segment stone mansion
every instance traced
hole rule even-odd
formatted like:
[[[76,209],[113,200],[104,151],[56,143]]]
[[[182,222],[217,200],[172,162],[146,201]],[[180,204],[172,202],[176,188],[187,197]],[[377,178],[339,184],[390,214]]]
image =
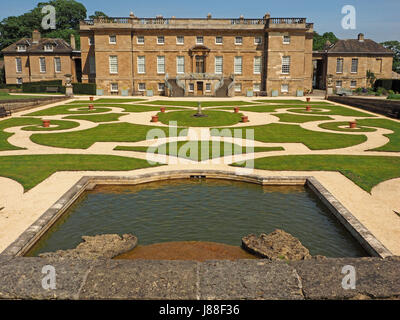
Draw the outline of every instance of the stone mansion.
[[[62,44],[57,45],[60,39],[47,39],[41,42],[24,39],[4,49],[7,83],[45,79],[67,73],[81,76],[82,83],[96,83],[98,95],[127,95],[212,96],[220,97],[254,95],[293,96],[308,92],[314,88],[331,90],[343,88],[367,87],[366,70],[372,70],[378,78],[391,78],[393,53],[374,41],[367,39],[361,34],[355,40],[341,40],[333,46],[328,44],[322,52],[313,52],[313,23],[307,22],[306,18],[273,18],[268,14],[259,19],[246,19],[242,17],[231,19],[213,18],[210,14],[205,18],[138,18],[132,12],[128,18],[100,18],[82,21],[80,25],[81,50],[78,62],[74,45]],[[44,46],[40,51],[37,45],[31,56],[39,60],[28,63],[21,46],[28,52],[31,42]],[[29,70],[30,79],[18,74],[27,65],[31,66]],[[49,44],[53,45],[54,51],[45,50]],[[44,70],[50,70],[46,78]]]

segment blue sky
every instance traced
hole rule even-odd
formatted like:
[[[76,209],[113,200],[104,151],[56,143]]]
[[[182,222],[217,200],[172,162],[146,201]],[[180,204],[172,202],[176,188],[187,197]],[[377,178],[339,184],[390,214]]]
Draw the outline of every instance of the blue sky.
[[[88,14],[92,14],[96,10],[100,10],[111,16],[126,17],[132,10],[138,17],[153,17],[157,15],[182,17],[205,17],[209,12],[215,17],[238,17],[242,15],[248,18],[262,17],[266,12],[270,12],[272,17],[307,17],[308,21],[315,23],[315,30],[320,33],[332,30],[340,39],[355,38],[358,33],[363,32],[365,36],[379,42],[389,40],[400,40],[400,0],[327,0],[288,0],[284,1],[268,0],[203,0],[199,1],[185,0],[149,0],[145,1],[119,0],[77,0],[85,5],[88,10]],[[37,3],[47,1],[21,0],[13,1],[1,0],[0,19],[13,15],[19,15],[33,8]],[[344,30],[341,26],[342,15],[341,10],[344,5],[352,5],[356,8],[357,30]]]

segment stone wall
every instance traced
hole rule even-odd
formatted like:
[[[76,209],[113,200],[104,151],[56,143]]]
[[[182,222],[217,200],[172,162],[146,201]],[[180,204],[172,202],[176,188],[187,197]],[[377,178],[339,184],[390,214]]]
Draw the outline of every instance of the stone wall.
[[[13,112],[17,112],[30,109],[49,104],[69,99],[64,96],[50,96],[52,97],[48,97],[29,99],[20,99],[6,100],[2,100],[0,101],[0,105],[1,107],[5,107],[6,110],[10,110]]]

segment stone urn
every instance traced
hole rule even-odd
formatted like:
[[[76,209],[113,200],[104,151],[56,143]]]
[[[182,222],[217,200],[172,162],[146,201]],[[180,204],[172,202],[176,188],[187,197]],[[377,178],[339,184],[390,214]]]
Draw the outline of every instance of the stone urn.
[[[65,95],[68,97],[73,97],[73,92],[72,79],[72,75],[70,74],[66,74],[65,76],[66,78],[65,83],[66,81],[65,88],[66,86],[66,90]]]

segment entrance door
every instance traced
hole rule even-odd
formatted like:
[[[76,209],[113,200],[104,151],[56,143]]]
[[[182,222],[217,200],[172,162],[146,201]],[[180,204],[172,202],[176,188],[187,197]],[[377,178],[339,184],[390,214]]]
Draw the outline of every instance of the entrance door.
[[[197,96],[202,96],[203,94],[204,85],[203,82],[197,82]]]

